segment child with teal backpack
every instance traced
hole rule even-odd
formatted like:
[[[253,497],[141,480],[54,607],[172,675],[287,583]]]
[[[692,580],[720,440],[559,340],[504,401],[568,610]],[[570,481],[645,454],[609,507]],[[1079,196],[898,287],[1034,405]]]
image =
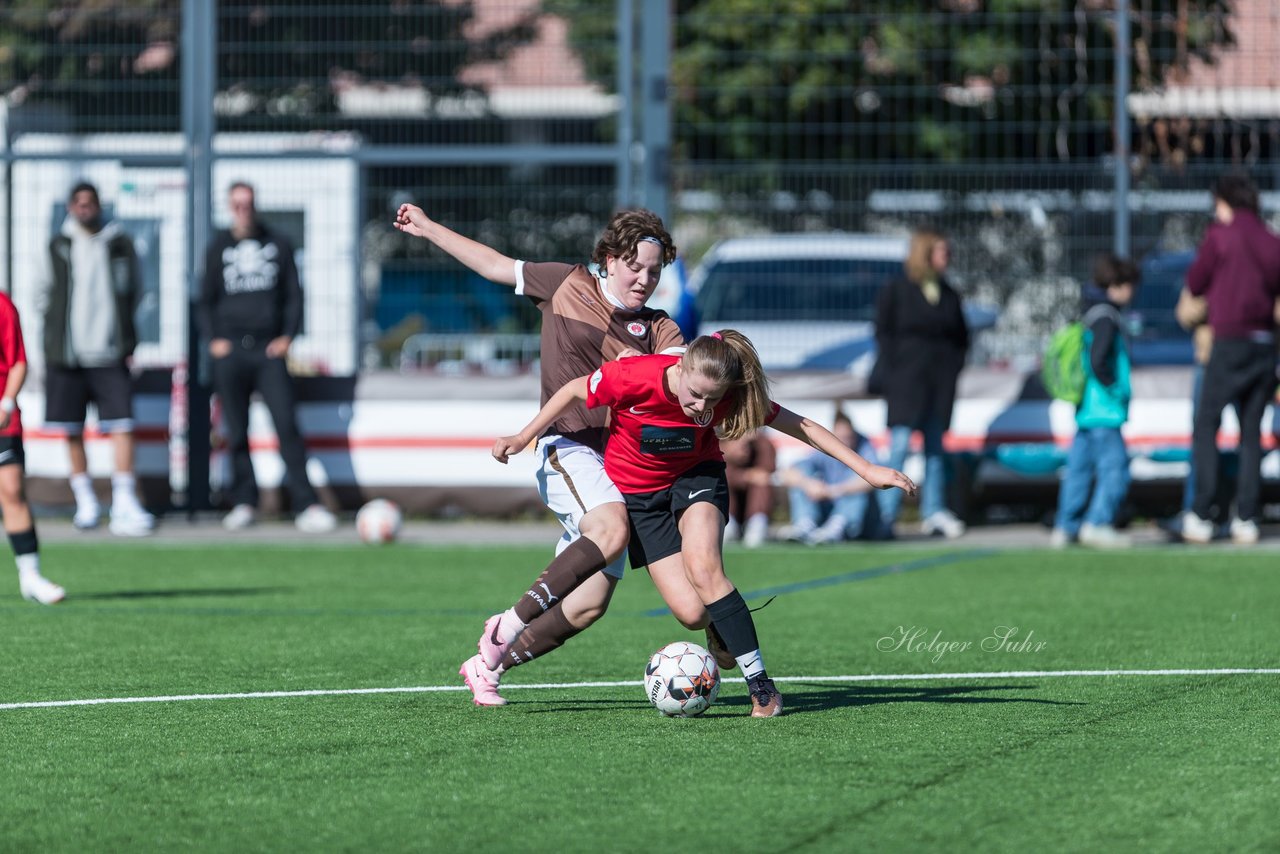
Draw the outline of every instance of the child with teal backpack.
[[[1051,544],[1060,548],[1072,542],[1102,548],[1128,547],[1129,539],[1115,529],[1115,517],[1127,494],[1129,483],[1129,463],[1121,428],[1127,420],[1131,393],[1129,348],[1122,311],[1132,301],[1140,273],[1133,262],[1110,254],[1100,257],[1094,267],[1094,286],[1086,290],[1083,302],[1083,348],[1081,354],[1084,382],[1076,414],[1077,432],[1068,455]]]

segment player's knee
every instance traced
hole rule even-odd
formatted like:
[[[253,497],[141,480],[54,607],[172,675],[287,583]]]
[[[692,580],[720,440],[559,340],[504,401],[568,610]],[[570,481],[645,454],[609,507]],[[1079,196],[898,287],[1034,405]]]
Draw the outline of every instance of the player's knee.
[[[610,503],[594,509],[584,517],[581,528],[582,534],[592,540],[600,549],[607,561],[611,562],[621,555],[626,547],[630,536],[630,528],[624,505],[617,503]]]
[[[695,631],[703,629],[709,624],[709,618],[705,608],[701,602],[694,603],[690,602],[681,604],[673,609],[673,614],[676,618],[685,628]]]

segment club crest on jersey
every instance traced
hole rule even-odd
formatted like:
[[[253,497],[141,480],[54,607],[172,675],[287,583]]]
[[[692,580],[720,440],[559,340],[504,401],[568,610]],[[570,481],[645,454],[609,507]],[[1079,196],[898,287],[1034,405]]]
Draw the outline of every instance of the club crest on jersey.
[[[636,321],[631,321],[626,326],[627,332],[635,337],[643,337],[647,331],[645,326],[642,322]]]
[[[714,409],[708,409],[698,414],[692,419],[700,426],[706,426],[710,424],[714,416]]]

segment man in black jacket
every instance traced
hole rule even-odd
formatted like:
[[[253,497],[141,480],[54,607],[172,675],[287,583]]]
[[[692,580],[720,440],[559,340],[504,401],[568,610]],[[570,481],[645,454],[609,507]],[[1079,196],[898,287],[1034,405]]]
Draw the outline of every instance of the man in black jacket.
[[[228,202],[232,218],[232,228],[216,235],[207,251],[197,318],[203,340],[209,341],[214,389],[221,401],[224,425],[232,466],[230,491],[233,508],[222,521],[227,530],[241,530],[256,521],[259,494],[249,449],[249,414],[251,394],[258,391],[272,416],[286,470],[285,480],[298,528],[309,533],[334,530],[337,520],[320,502],[306,474],[306,451],[296,420],[294,391],[285,358],[301,324],[303,306],[301,289],[290,243],[258,221],[253,186],[238,181],[229,189]]]
[[[67,218],[48,246],[47,271],[36,288],[36,307],[43,320],[43,350],[45,361],[45,427],[66,435],[70,462],[70,484],[77,504],[73,524],[81,530],[99,525],[100,509],[89,471],[83,434],[89,401],[97,407],[99,430],[111,435],[114,457],[109,530],[119,536],[146,536],[153,532],[155,518],[143,509],[137,497],[134,470],[132,383],[129,362],[137,343],[134,315],[143,292],[133,240],[116,222],[104,222],[97,187],[82,181],[73,187],[67,199]]]

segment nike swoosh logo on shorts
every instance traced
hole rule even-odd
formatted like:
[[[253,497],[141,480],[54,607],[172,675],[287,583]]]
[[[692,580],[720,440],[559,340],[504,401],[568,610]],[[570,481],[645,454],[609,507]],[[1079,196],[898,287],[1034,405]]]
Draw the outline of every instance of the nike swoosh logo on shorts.
[[[712,491],[710,487],[705,489],[702,489],[695,492],[691,491],[688,496],[688,499],[691,500],[695,498],[703,493]]]
[[[13,450],[6,450],[0,453],[0,463],[8,459],[14,455]]]

